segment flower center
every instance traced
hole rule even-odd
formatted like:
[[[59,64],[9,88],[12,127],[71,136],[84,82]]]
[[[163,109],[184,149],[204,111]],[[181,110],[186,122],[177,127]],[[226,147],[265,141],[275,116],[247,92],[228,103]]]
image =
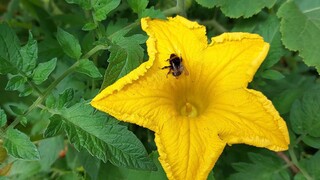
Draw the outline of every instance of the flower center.
[[[198,111],[196,107],[192,104],[188,102],[185,102],[184,106],[183,104],[181,108],[181,113],[183,116],[192,117],[196,117],[198,115]]]

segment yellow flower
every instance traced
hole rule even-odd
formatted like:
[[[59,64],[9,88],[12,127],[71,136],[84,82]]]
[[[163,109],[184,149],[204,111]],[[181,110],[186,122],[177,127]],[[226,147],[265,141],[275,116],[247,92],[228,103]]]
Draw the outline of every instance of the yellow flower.
[[[247,88],[255,73],[267,54],[269,46],[259,35],[244,33],[226,33],[212,39],[209,45],[205,33],[205,27],[178,16],[167,21],[147,18],[141,20],[143,30],[148,33],[147,47],[149,60],[110,86],[106,88],[92,100],[91,105],[100,110],[106,112],[120,120],[140,125],[155,132],[155,141],[160,155],[159,159],[169,179],[187,180],[192,179],[206,179],[209,173],[226,145],[244,143],[259,147],[264,147],[274,151],[282,151],[288,149],[289,140],[287,128],[285,123],[268,99],[260,92]],[[171,64],[169,58],[176,54],[174,67],[177,72],[183,72],[178,76],[174,76],[169,68],[162,68]],[[183,68],[179,68],[179,59],[182,60],[181,64]]]

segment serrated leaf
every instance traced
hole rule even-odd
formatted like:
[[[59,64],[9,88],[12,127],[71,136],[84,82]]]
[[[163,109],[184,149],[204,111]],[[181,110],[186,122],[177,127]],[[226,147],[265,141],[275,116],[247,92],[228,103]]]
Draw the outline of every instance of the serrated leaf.
[[[148,0],[127,0],[127,2],[131,8],[135,13],[139,13],[143,11],[147,6],[148,4]]]
[[[261,75],[263,78],[267,79],[276,80],[283,79],[284,77],[284,75],[278,71],[270,69],[266,69],[268,70],[263,71]]]
[[[57,37],[57,39],[59,43],[62,48],[63,51],[70,57],[78,60],[81,56],[81,47],[79,43],[78,39],[77,39],[71,34],[67,32],[60,28],[58,28]]]
[[[148,157],[145,149],[142,144],[133,133],[124,126],[116,124],[110,124],[109,121],[104,114],[100,113],[93,114],[94,110],[91,106],[87,104],[80,103],[62,111],[60,116],[63,118],[65,130],[71,143],[73,143],[74,147],[80,151],[86,149],[89,153],[106,162],[108,160],[112,163],[118,166],[131,168],[151,170],[155,169],[153,162]]]
[[[237,18],[241,17],[248,18],[260,12],[264,7],[271,8],[275,4],[276,0],[253,1],[241,0],[233,1],[235,0],[216,0],[211,2],[213,3],[207,3],[208,0],[201,0],[203,4],[203,2],[205,2],[211,6],[214,5],[220,7],[223,13],[227,16],[233,18]]]
[[[296,100],[294,104],[292,106],[290,113],[290,119],[292,127],[295,133],[300,134],[308,134],[314,137],[320,137],[320,130],[319,132],[320,124],[320,99],[319,88],[315,88],[317,89],[312,89],[308,91],[306,91],[301,100]]]
[[[38,59],[38,48],[37,41],[33,39],[33,36],[31,32],[29,30],[29,39],[26,45],[22,47],[21,46],[20,53],[22,57],[22,63],[23,65],[22,70],[23,72],[27,72],[32,70],[35,68],[37,59]]]
[[[21,132],[15,129],[9,128],[6,132],[3,146],[4,146],[8,153],[9,154],[14,157],[19,159],[28,160],[37,160],[40,158],[39,153],[36,147],[30,140],[28,136]]]
[[[66,89],[63,93],[59,95],[58,104],[58,108],[61,108],[68,105],[73,98],[74,94],[74,93],[73,89],[69,88],[70,89]]]
[[[5,90],[10,91],[18,90],[19,88],[23,86],[26,81],[27,83],[27,79],[26,78],[19,75],[15,76],[14,76],[10,78],[5,88]]]
[[[99,174],[99,180],[100,178],[109,179],[124,179],[131,180],[129,179],[146,180],[163,180],[167,179],[167,177],[158,159],[159,157],[158,153],[156,152],[152,152],[149,156],[157,167],[157,171],[142,171],[131,169],[119,167],[117,167],[109,163],[103,164],[101,164],[101,168]]]
[[[37,67],[34,69],[32,79],[36,84],[40,84],[46,80],[47,80],[50,74],[52,73],[56,66],[57,60],[58,59],[54,58],[50,60],[50,61],[42,63],[39,63]]]
[[[143,49],[139,44],[143,43],[145,41],[144,36],[140,35],[136,35],[129,37],[125,38],[121,38],[116,44],[112,45],[110,49],[111,54],[108,60],[109,64],[105,73],[104,77],[104,81],[102,87],[103,88],[113,83],[118,79],[122,77],[137,67],[142,63],[144,54]]]
[[[265,155],[254,153],[248,153],[249,159],[253,162],[251,163],[247,163],[241,162],[237,163],[233,163],[232,166],[238,172],[233,174],[228,178],[232,180],[247,179],[273,179],[290,180],[290,175],[286,168],[282,168],[285,164],[284,163],[281,159],[270,153],[267,154],[269,155]]]
[[[282,34],[282,40],[284,45],[290,50],[295,51],[299,51],[299,55],[302,57],[304,62],[309,66],[315,66],[319,74],[320,72],[320,62],[318,57],[320,57],[320,51],[316,49],[320,46],[320,21],[318,20],[320,16],[320,0],[315,0],[313,1],[288,1],[283,4],[279,9],[277,14],[281,19],[281,25],[280,30]]]
[[[6,114],[3,109],[0,108],[0,127],[1,127],[5,126],[7,122],[7,118]]]
[[[165,19],[166,17],[161,10],[157,9],[155,11],[154,7],[149,7],[151,8],[147,8],[142,11],[139,15],[139,18],[148,17],[152,18]]]
[[[33,92],[33,90],[31,86],[25,86],[25,89],[24,87],[20,93],[19,92],[19,97],[25,97],[29,95]]]
[[[93,2],[93,7],[94,11],[93,12],[93,16],[96,21],[100,21],[105,20],[108,14],[113,10],[119,6],[120,2],[120,0],[95,0],[95,2]]]
[[[99,71],[92,61],[91,61],[87,59],[81,59],[78,64],[78,66],[77,66],[75,71],[89,76],[93,78],[97,78],[102,77],[101,73]]]
[[[64,127],[63,126],[63,122],[61,116],[54,114],[56,115],[54,115],[48,119],[50,119],[50,122],[44,133],[44,137],[49,138],[47,137],[52,137],[57,135],[61,132]]]
[[[0,70],[0,74],[5,74],[10,72],[12,74],[17,74],[20,69],[21,71],[23,66],[22,57],[19,50],[20,48],[20,43],[16,35],[12,29],[6,24],[2,23],[4,24],[0,24],[0,65],[1,63]]]

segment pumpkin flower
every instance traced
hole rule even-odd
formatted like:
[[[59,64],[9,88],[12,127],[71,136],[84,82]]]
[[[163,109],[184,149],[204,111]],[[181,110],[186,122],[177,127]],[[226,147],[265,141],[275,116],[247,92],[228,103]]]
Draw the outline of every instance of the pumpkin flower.
[[[210,44],[208,44],[205,27],[179,16],[165,20],[146,18],[141,19],[142,29],[148,34],[147,47],[149,60],[105,89],[94,98],[91,103],[97,109],[108,113],[118,119],[145,127],[155,132],[155,141],[159,154],[159,159],[169,179],[187,180],[192,179],[206,179],[226,145],[238,144],[243,143],[276,151],[288,150],[289,141],[288,132],[285,122],[268,99],[260,92],[247,88],[249,82],[251,82],[255,73],[267,54],[270,46],[259,35],[246,33],[226,33],[212,38]]]

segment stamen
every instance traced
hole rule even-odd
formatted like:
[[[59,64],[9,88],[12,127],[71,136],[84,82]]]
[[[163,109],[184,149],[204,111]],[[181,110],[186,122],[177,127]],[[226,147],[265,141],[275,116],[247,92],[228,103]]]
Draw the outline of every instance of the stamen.
[[[188,117],[196,117],[198,114],[198,112],[195,106],[188,102],[184,102],[186,103],[182,106],[181,110],[181,114]]]

